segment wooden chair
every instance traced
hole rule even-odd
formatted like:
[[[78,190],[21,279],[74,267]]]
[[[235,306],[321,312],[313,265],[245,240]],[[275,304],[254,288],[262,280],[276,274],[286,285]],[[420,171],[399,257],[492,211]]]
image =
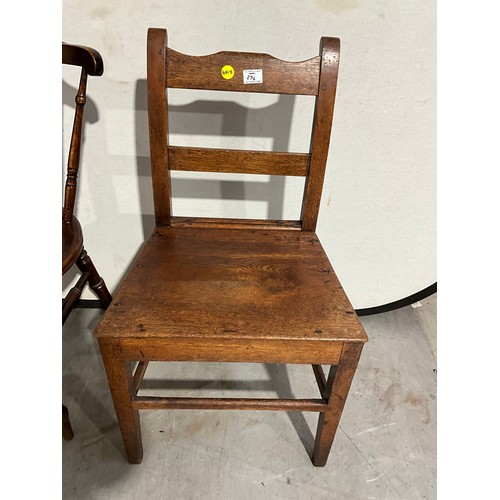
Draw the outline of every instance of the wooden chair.
[[[99,344],[129,463],[140,463],[143,457],[139,409],[235,409],[309,411],[320,413],[312,460],[317,467],[325,465],[364,343],[367,337],[315,233],[330,137],[339,61],[339,39],[321,38],[320,55],[303,62],[285,62],[266,54],[234,52],[223,52],[201,57],[185,55],[168,48],[166,29],[149,28],[147,51],[148,106],[152,177],[156,226],[135,260],[95,332]],[[194,148],[168,145],[167,87],[178,88],[315,95],[316,101],[310,153],[269,152]],[[149,361],[168,361],[284,363],[311,364],[320,392],[320,398],[295,399],[146,397],[137,394]],[[186,218],[172,215],[169,170],[209,171],[304,176],[306,181],[301,220],[249,220]],[[249,75],[262,83],[245,83],[244,78]],[[321,364],[331,367],[326,377]],[[138,362],[134,373],[132,363]]]
[[[62,303],[62,323],[63,325],[80,297],[84,287],[88,283],[100,300],[105,309],[113,300],[103,280],[97,271],[92,261],[84,248],[82,228],[74,213],[74,209],[77,190],[77,179],[80,161],[80,155],[82,140],[83,117],[86,98],[87,76],[101,76],[103,72],[103,61],[101,55],[92,48],[62,43],[62,63],[81,67],[81,75],[78,89],[75,99],[76,105],[68,158],[68,164],[64,195],[62,219],[62,273],[63,277],[75,264],[82,274],[76,283],[67,294]],[[68,410],[63,404],[63,438],[72,440],[73,432],[70,422]]]

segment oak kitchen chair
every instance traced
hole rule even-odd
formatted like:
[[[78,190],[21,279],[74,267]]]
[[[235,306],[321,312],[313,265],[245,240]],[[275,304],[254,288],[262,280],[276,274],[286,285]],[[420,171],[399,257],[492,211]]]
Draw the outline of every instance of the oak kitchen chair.
[[[104,281],[97,271],[92,261],[84,247],[82,228],[74,213],[77,190],[77,180],[80,163],[80,155],[82,143],[82,133],[87,81],[87,76],[102,76],[104,67],[101,55],[93,48],[69,44],[62,42],[62,63],[80,67],[81,69],[79,85],[75,99],[76,104],[69,150],[63,203],[62,222],[62,272],[63,276],[76,265],[81,274],[74,286],[68,292],[62,303],[62,321],[63,325],[79,299],[86,284],[96,293],[104,308],[108,307],[112,299]],[[68,409],[63,404],[63,439],[72,439],[73,433],[70,422]]]
[[[156,226],[137,256],[95,332],[99,345],[129,463],[140,463],[143,456],[139,410],[217,409],[306,411],[319,412],[319,419],[312,459],[315,467],[326,464],[348,392],[367,336],[334,271],[315,232],[329,146],[338,73],[340,41],[336,38],[321,38],[319,55],[303,62],[286,62],[266,54],[239,52],[222,52],[205,56],[188,56],[168,47],[166,29],[149,28],[147,38],[147,84],[152,183]],[[310,152],[302,153],[233,150],[174,146],[169,144],[167,88],[199,89],[316,96]],[[142,396],[138,393],[149,361],[276,363],[311,364],[319,389],[319,397],[307,399],[202,398]],[[173,215],[171,205],[170,170],[302,176],[306,179],[300,220],[276,220],[192,218]],[[323,372],[322,364],[330,367],[328,375]]]

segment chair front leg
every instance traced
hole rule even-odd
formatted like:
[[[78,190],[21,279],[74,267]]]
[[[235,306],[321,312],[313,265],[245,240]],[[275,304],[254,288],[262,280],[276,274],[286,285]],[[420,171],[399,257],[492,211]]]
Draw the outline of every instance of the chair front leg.
[[[345,343],[342,352],[338,366],[331,366],[323,396],[328,402],[328,406],[325,412],[320,413],[312,459],[314,465],[318,467],[325,466],[329,455],[340,420],[344,406],[356,369],[361,353],[363,347],[363,343]]]
[[[143,452],[139,413],[132,405],[132,398],[134,394],[134,385],[131,367],[129,361],[123,359],[121,352],[120,345],[111,339],[99,339],[99,345],[109,384],[110,390],[129,463],[134,464],[138,464],[142,462]]]

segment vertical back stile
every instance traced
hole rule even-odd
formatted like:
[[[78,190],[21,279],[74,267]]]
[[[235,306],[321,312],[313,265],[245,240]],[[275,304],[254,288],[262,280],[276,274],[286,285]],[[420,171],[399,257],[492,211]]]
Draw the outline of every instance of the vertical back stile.
[[[302,230],[314,231],[316,227],[320,204],[326,167],[333,118],[340,54],[340,39],[334,38],[322,37],[320,47],[321,61],[319,79],[319,87],[315,105],[313,126],[310,151],[311,157],[309,175],[306,181],[302,211]]]
[[[170,225],[171,219],[171,211],[170,178],[167,153],[168,143],[168,127],[166,81],[167,33],[165,29],[150,28],[148,32],[147,47],[147,78],[148,112],[152,181],[155,217],[157,225]]]
[[[79,170],[84,109],[86,98],[87,72],[83,67],[81,73],[79,87],[75,99],[76,104],[68,157],[67,170],[63,209],[63,223],[71,223],[73,219],[75,201],[76,199],[78,171]]]

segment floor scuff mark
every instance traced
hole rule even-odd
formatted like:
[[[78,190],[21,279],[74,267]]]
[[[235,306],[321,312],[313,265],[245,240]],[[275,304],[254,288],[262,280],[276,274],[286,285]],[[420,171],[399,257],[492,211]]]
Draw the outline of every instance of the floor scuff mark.
[[[384,424],[377,426],[369,428],[356,434],[358,436],[359,436],[365,433],[373,432],[378,430],[389,426],[396,425],[396,421],[392,423]]]

